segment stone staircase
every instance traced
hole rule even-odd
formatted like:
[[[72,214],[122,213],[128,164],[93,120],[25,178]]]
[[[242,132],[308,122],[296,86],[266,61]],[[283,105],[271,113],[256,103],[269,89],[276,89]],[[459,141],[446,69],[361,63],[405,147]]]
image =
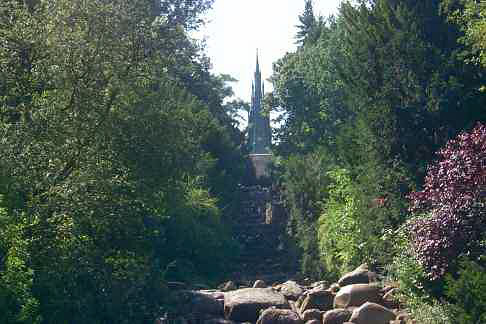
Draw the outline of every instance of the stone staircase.
[[[291,257],[287,246],[286,233],[285,229],[286,223],[282,213],[278,213],[278,202],[272,200],[272,195],[269,188],[261,186],[253,186],[243,188],[242,205],[241,213],[234,223],[233,235],[240,244],[241,250],[235,263],[238,267],[232,275],[233,280],[237,280],[244,284],[249,284],[259,279],[265,281],[268,285],[283,280],[293,276],[296,272],[297,268],[297,260]]]

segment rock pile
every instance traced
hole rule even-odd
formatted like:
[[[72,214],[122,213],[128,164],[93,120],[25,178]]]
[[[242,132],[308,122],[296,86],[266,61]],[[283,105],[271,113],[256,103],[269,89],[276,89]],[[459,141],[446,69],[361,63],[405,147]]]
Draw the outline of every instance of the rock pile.
[[[364,265],[342,277],[336,284],[328,285],[322,281],[308,285],[302,285],[294,281],[287,281],[267,288],[262,280],[255,283],[255,288],[237,288],[231,284],[224,285],[229,291],[216,290],[176,291],[177,302],[185,306],[185,310],[173,318],[156,320],[155,324],[234,324],[238,323],[255,324],[409,324],[413,322],[390,297],[394,287],[386,285],[378,281],[376,274],[369,270]]]

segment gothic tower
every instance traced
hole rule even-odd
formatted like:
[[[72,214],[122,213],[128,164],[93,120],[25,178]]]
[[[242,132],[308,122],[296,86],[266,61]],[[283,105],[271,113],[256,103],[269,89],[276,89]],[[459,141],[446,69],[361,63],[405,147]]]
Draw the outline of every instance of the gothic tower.
[[[256,62],[256,70],[254,74],[254,79],[252,85],[252,90],[251,107],[248,120],[248,146],[250,154],[250,158],[252,162],[255,174],[257,179],[268,178],[269,174],[269,167],[271,160],[271,153],[270,149],[271,145],[271,135],[270,120],[268,113],[264,113],[263,104],[264,88],[262,80],[257,51]]]
[[[258,53],[257,51],[256,64],[256,70],[254,74],[254,79],[252,86],[251,108],[249,113],[248,138],[248,142],[250,154],[270,154],[271,138],[270,120],[268,114],[265,114],[263,110],[263,104],[264,86],[262,81],[258,58]]]

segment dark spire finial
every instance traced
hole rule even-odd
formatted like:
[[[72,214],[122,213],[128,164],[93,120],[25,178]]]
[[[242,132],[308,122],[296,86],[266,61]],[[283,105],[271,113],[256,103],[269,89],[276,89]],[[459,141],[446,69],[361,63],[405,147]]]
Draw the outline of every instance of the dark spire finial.
[[[258,47],[256,50],[256,71],[258,72],[260,71],[259,66],[259,62],[258,51]]]

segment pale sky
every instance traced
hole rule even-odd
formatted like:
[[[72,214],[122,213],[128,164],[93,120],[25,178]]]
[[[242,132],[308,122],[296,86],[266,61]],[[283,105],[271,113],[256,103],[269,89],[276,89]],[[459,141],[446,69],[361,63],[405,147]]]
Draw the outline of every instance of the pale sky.
[[[205,36],[207,44],[206,52],[211,59],[213,67],[212,72],[218,74],[229,74],[240,81],[232,85],[236,96],[246,101],[250,101],[251,93],[251,84],[255,67],[255,61],[256,49],[258,48],[263,81],[269,78],[272,72],[272,64],[287,53],[296,50],[295,37],[297,30],[295,26],[299,24],[298,17],[304,10],[304,0],[215,0],[213,8],[206,16],[208,22],[197,35],[198,39]],[[336,12],[341,0],[313,0],[315,15],[319,14],[325,17]],[[265,93],[271,90],[270,82],[265,82]]]

